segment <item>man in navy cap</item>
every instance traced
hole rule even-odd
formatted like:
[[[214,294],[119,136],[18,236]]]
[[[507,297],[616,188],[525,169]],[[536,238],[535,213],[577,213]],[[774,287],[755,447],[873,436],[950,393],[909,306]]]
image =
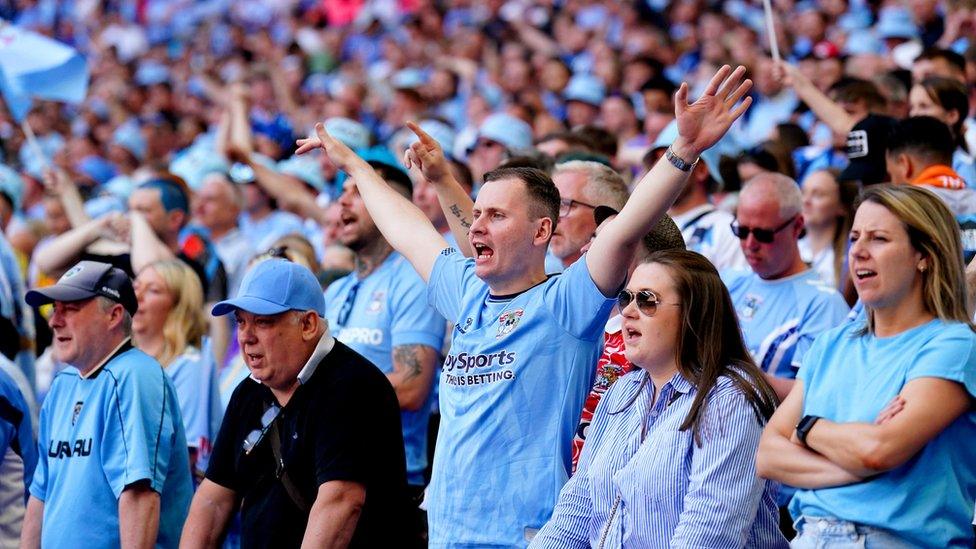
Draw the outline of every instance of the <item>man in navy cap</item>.
[[[103,262],[82,261],[67,271],[54,286],[28,291],[25,300],[34,307],[53,303],[55,311],[48,322],[53,332],[53,348],[56,359],[70,365],[55,377],[42,408],[39,429],[39,458],[32,482],[21,542],[22,547],[57,546],[88,547],[132,546],[175,546],[190,503],[192,490],[187,445],[175,389],[158,361],[131,346],[131,318],[138,308],[131,281],[123,271]]]
[[[317,280],[309,269],[282,259],[271,259],[256,265],[246,274],[236,298],[218,303],[211,312],[215,315],[235,314],[242,357],[252,374],[237,387],[228,405],[206,476],[195,497],[183,533],[183,543],[190,547],[215,546],[240,503],[241,537],[243,546],[310,546],[395,547],[403,536],[402,518],[406,512],[406,480],[404,450],[397,397],[387,378],[372,364],[333,337],[326,326],[324,298]]]

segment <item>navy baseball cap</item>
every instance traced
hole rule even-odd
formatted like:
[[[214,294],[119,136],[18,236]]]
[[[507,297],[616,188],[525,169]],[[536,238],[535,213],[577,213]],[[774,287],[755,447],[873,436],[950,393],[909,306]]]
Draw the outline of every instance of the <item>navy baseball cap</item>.
[[[25,296],[25,301],[30,305],[36,307],[52,303],[56,301],[67,302],[79,301],[98,296],[104,297],[121,304],[132,316],[137,312],[138,306],[131,279],[124,271],[106,263],[91,261],[81,261],[64,273],[55,285],[28,291]]]
[[[239,309],[253,314],[264,315],[275,315],[291,310],[304,311],[315,310],[320,317],[325,317],[325,307],[324,296],[321,286],[312,272],[304,266],[282,259],[269,259],[255,265],[246,273],[236,297],[217,303],[212,310],[212,316],[223,316]]]

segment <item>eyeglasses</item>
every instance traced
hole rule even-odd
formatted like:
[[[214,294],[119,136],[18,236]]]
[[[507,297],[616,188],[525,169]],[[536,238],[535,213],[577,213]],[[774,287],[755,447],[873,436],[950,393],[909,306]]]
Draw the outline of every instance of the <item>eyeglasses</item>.
[[[281,407],[276,404],[272,404],[264,413],[261,418],[261,428],[252,431],[244,438],[243,447],[246,455],[249,455],[261,442],[271,426],[278,418],[281,412]]]
[[[741,240],[746,240],[751,232],[756,240],[761,243],[771,243],[775,239],[775,235],[787,227],[796,220],[797,216],[793,216],[782,224],[774,229],[767,229],[750,227],[740,225],[737,221],[733,221],[730,225],[733,234]]]
[[[618,307],[621,311],[626,308],[629,304],[635,300],[638,311],[644,315],[650,317],[655,314],[659,305],[670,305],[677,306],[677,303],[663,303],[655,293],[649,290],[642,290],[635,292],[626,289],[619,292],[617,296],[617,301]]]
[[[595,210],[596,206],[585,203],[571,199],[565,198],[560,200],[560,205],[559,216],[564,217],[568,216],[574,206],[579,206],[584,207]]]

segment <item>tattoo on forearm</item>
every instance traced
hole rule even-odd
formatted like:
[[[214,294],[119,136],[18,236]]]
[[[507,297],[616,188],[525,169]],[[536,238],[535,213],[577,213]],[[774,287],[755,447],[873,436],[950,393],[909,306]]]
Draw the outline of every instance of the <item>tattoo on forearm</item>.
[[[402,371],[405,381],[419,376],[422,372],[421,345],[408,345],[398,346],[393,349],[394,369]]]
[[[460,208],[457,204],[453,204],[450,208],[451,213],[458,219],[462,227],[469,230],[471,223],[466,220]]]

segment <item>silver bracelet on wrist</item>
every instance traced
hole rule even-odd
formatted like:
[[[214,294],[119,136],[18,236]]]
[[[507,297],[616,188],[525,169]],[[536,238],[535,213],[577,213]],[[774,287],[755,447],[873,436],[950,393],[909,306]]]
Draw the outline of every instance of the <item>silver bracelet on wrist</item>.
[[[690,172],[696,165],[699,159],[697,157],[695,161],[690,163],[676,155],[670,145],[666,150],[665,155],[666,159],[676,168],[685,172]]]

